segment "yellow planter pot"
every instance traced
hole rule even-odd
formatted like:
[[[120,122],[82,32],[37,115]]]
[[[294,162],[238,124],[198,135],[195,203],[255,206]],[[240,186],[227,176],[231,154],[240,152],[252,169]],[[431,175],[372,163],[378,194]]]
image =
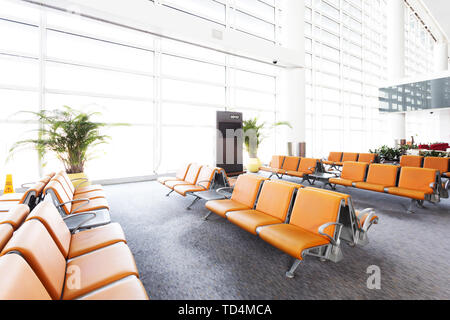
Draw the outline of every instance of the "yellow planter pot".
[[[84,179],[87,179],[87,175],[84,173],[78,173],[74,174],[68,174],[69,178],[73,181],[72,184],[73,184],[75,188],[79,187],[79,186],[83,187],[91,185],[90,181],[88,179],[87,181]],[[76,180],[74,179],[78,179],[80,180]],[[74,182],[73,180],[75,180]]]
[[[247,170],[250,172],[254,173],[258,172],[260,167],[261,167],[261,163],[259,159],[257,158],[250,158],[247,165]]]

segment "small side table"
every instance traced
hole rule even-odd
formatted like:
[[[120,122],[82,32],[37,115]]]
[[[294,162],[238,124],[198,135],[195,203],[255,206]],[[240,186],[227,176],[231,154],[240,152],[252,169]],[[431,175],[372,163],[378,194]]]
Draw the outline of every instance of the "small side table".
[[[309,174],[307,175],[307,179],[310,184],[313,185],[317,182],[318,182],[322,183],[322,187],[320,187],[324,189],[328,184],[332,190],[336,190],[335,189],[329,181],[330,178],[335,178],[340,176],[338,174],[317,172],[318,173]]]

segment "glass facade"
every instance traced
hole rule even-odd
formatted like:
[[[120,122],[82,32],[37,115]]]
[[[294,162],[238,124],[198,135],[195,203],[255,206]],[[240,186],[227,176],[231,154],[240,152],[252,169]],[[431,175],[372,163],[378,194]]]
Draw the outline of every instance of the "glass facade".
[[[305,0],[306,98],[306,128],[307,153],[315,157],[326,157],[330,151],[336,150],[364,152],[381,144],[385,134],[381,116],[379,112],[378,87],[381,82],[386,80],[387,50],[386,45],[386,3],[382,0]]]
[[[39,162],[35,150],[17,152],[11,161],[5,162],[10,146],[17,140],[35,136],[38,124],[26,121],[31,116],[16,112],[60,108],[67,105],[77,109],[102,112],[100,120],[111,124],[124,123],[128,125],[108,128],[105,133],[111,136],[111,142],[96,149],[85,169],[91,179],[110,179],[151,175],[176,170],[180,161],[189,160],[214,165],[215,153],[215,110],[230,110],[244,112],[245,118],[259,116],[262,121],[273,122],[277,114],[276,83],[278,68],[251,60],[231,56],[215,51],[92,20],[75,15],[36,7],[20,1],[0,0],[0,96],[0,161],[5,164],[0,166],[0,176],[13,172],[16,184],[39,177]],[[220,6],[224,5],[229,18],[232,12],[240,12],[275,21],[275,5],[269,1],[259,1],[257,6],[251,1],[235,1],[230,5],[216,1],[148,1],[148,6],[159,5],[184,6],[189,13],[199,17],[220,18]],[[270,132],[272,138],[266,140],[261,148],[260,156],[266,158],[275,153],[275,139]],[[49,169],[61,168],[58,160],[51,157],[45,160]],[[249,21],[248,27],[241,30],[249,33],[260,28]],[[273,41],[276,35],[267,33],[268,40]],[[255,32],[255,38],[263,36]]]

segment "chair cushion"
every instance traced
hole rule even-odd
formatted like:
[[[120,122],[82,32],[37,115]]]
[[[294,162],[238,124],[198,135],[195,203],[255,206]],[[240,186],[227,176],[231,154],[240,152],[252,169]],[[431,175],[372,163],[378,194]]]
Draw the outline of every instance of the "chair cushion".
[[[125,278],[104,287],[87,294],[79,298],[81,300],[149,300],[147,293],[140,280],[134,276],[129,277]]]
[[[322,163],[328,165],[334,165],[335,162],[333,161],[323,160]]]
[[[355,184],[356,188],[362,189],[379,192],[384,192],[384,190],[385,186],[381,185],[373,184],[365,182],[358,182]]]
[[[175,186],[180,185],[193,185],[188,182],[180,180],[170,180],[165,183],[165,187],[166,186],[171,189],[173,190]]]
[[[158,182],[162,184],[164,184],[169,181],[176,181],[176,180],[180,181],[181,180],[176,177],[161,177],[157,179]]]
[[[9,254],[0,258],[0,300],[51,300],[51,298],[35,273],[23,258],[17,254]]]
[[[355,213],[359,220],[359,227],[361,228],[364,224],[369,214],[370,213],[363,214],[365,215],[360,216],[360,211],[356,210]],[[371,219],[370,221],[373,222],[374,220],[379,218],[378,216],[374,215]]]
[[[81,199],[85,198],[92,199],[102,198],[106,198],[106,195],[104,191],[102,190],[94,190],[96,191],[91,191],[80,194],[75,194],[73,198],[76,199]]]
[[[83,231],[73,234],[71,240],[69,254],[68,258],[70,259],[84,254],[119,242],[126,242],[125,236],[121,226],[117,223],[111,223],[106,225]]]
[[[215,200],[206,202],[205,206],[209,210],[223,217],[226,217],[226,213],[232,211],[244,210],[248,210],[252,208],[250,208],[244,204],[241,203],[230,199],[226,199],[222,200]]]
[[[77,213],[89,211],[93,211],[103,209],[108,209],[109,211],[109,206],[107,200],[104,198],[99,198],[95,199],[91,199],[87,205],[85,204],[86,202],[85,201],[75,202],[72,205],[71,213]]]
[[[88,185],[90,186],[81,187],[77,187],[79,188],[75,189],[74,195],[81,194],[88,192],[103,190],[103,187],[100,185]]]
[[[18,229],[30,212],[29,206],[22,204],[19,205],[16,205],[11,209],[7,212],[3,213],[0,214],[0,224],[2,224],[6,223],[12,225],[12,226],[15,230]]]
[[[189,192],[203,191],[208,190],[203,187],[189,184],[185,184],[187,185],[178,185],[174,187],[174,190],[181,195],[184,196]]]
[[[450,172],[445,172],[447,173],[443,173],[443,174],[445,177],[449,177],[450,179]]]
[[[296,171],[287,171],[286,173],[287,175],[301,178],[305,175],[305,173]]]
[[[262,239],[281,250],[295,258],[302,260],[302,252],[307,249],[314,247],[328,244],[329,240],[325,237],[311,232],[297,226],[288,224],[279,224],[277,225],[262,227],[260,230],[259,235]]]
[[[245,230],[255,235],[256,235],[256,228],[262,226],[282,223],[284,222],[272,216],[256,210],[244,210],[242,211],[233,211],[226,214],[227,219]]]
[[[394,187],[390,187],[392,188],[388,188],[388,193],[392,195],[395,195],[414,199],[419,200],[424,200],[426,194],[432,194],[430,193],[426,193],[422,191],[413,190],[409,189]]]
[[[0,251],[2,250],[11,238],[13,234],[14,230],[12,226],[9,224],[0,224]]]
[[[330,183],[340,185],[346,186],[350,186],[351,187],[353,183],[353,181],[347,179],[337,178],[330,178],[329,181]]]
[[[70,260],[67,264],[67,272],[74,270],[72,274],[67,273],[63,297],[64,300],[71,300],[94,290],[131,275],[139,276],[132,253],[125,243],[120,242],[115,244],[87,254]],[[77,269],[80,278],[79,285],[70,285],[70,276],[76,276]]]

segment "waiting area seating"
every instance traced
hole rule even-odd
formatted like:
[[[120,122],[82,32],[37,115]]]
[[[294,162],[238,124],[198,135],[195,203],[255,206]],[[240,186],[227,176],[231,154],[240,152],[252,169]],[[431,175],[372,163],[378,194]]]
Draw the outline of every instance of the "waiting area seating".
[[[271,161],[268,167],[261,167],[260,170],[263,171],[270,172],[269,180],[274,175],[281,179],[285,176],[288,176],[302,178],[302,182],[306,180],[308,175],[314,173],[317,168],[319,160],[317,159],[299,157],[291,156],[273,156]],[[277,165],[281,162],[281,166]],[[273,163],[276,165],[272,167]]]
[[[85,228],[94,227],[110,223],[109,206],[104,191],[100,185],[92,185],[84,187],[75,188],[65,171],[61,171],[53,177],[44,189],[44,194],[52,199],[62,216],[68,216],[72,217],[67,221],[74,221],[70,227],[70,229],[76,228],[76,224],[80,216],[91,216],[90,220],[83,225]]]
[[[354,162],[345,162],[343,168],[341,177],[329,179],[330,184],[343,186],[390,194],[411,199],[411,205],[408,209],[408,212],[413,212],[412,207],[414,204],[422,206],[424,201],[429,201],[435,203],[440,201],[440,196],[444,193],[439,190],[443,187],[440,178],[439,171],[434,169],[411,167],[401,167],[393,165],[377,164],[369,164]]]
[[[228,177],[224,169],[217,167],[204,166],[194,163],[182,165],[177,172],[175,177],[160,177],[157,181],[171,190],[169,192],[166,196],[168,196],[172,193],[175,192],[184,197],[189,196],[193,196],[194,198],[191,204],[185,209],[189,210],[197,201],[201,199],[197,194],[199,192],[214,190],[224,187],[233,187],[236,180]]]
[[[323,165],[328,165],[332,169],[338,169],[343,166],[344,163],[348,161],[355,162],[369,163],[369,164],[377,162],[377,155],[372,153],[359,153],[337,152],[330,152],[328,158],[321,161]]]
[[[237,181],[230,199],[208,201],[205,206],[210,211],[204,219],[206,220],[213,213],[225,218],[243,229],[255,235],[288,254],[296,259],[291,269],[285,274],[289,277],[293,277],[296,269],[305,256],[309,255],[336,262],[342,259],[340,244],[341,239],[352,245],[364,245],[368,243],[367,232],[371,225],[378,223],[378,218],[371,208],[357,213],[353,209],[350,196],[330,191],[313,188],[306,188],[302,185],[284,181],[271,180],[257,175],[246,174],[238,177]]]
[[[46,186],[53,177],[54,177],[55,173],[51,173],[44,176],[39,180],[35,182],[31,183],[22,184],[22,188],[29,186],[25,192],[21,193],[17,193],[3,194],[0,198],[0,213],[9,211],[10,209],[19,204],[24,204],[33,209],[39,202],[42,199],[43,191]]]
[[[139,278],[139,274],[132,254],[126,243],[125,235],[120,225],[115,222],[86,230],[83,223],[71,231],[66,223],[67,216],[63,218],[50,197],[46,197],[30,213],[28,205],[19,205],[7,213],[8,217],[1,215],[0,226],[0,291],[0,300],[57,300],[61,299],[66,300],[78,299],[83,300],[147,300],[148,296]],[[85,193],[94,192],[98,187],[86,188]],[[54,182],[63,183],[57,177]],[[65,192],[64,188],[58,192]]]

